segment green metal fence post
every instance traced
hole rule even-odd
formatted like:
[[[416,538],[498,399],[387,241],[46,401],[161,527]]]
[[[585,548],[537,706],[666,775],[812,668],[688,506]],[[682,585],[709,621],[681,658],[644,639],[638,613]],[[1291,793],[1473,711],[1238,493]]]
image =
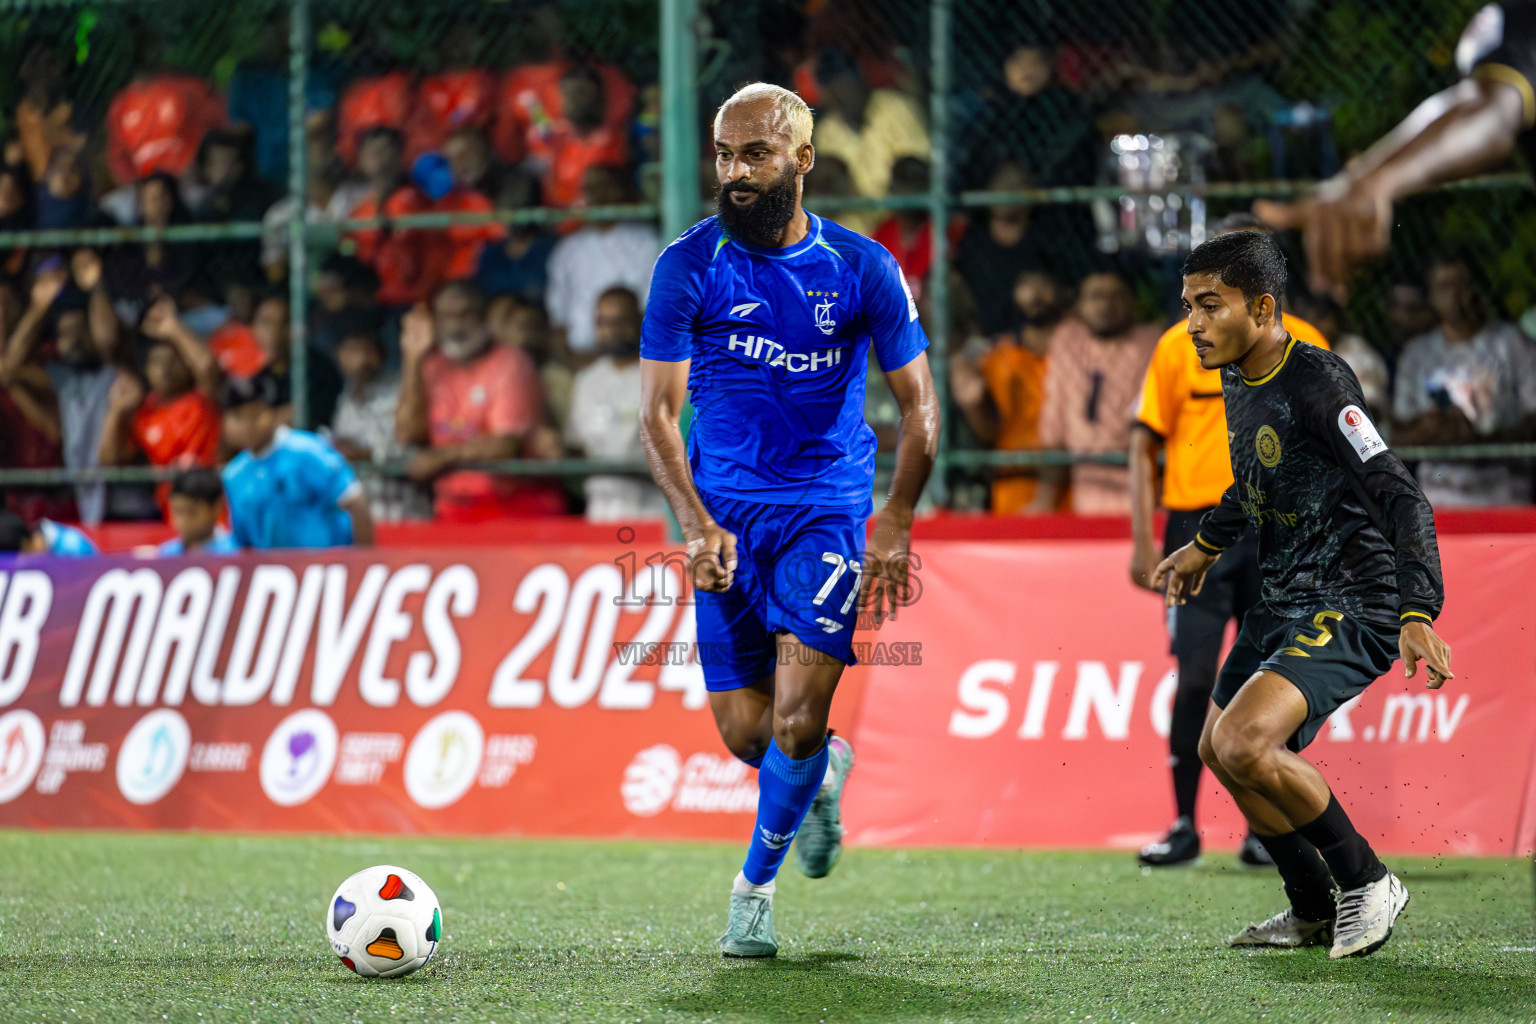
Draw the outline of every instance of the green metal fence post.
[[[929,203],[932,261],[927,284],[931,339],[930,360],[932,373],[942,412],[937,456],[928,491],[936,504],[945,505],[948,499],[947,473],[952,435],[949,425],[952,412],[948,383],[949,320],[948,269],[948,226],[950,203],[948,188],[951,30],[951,0],[931,0],[931,65],[929,109],[931,153]]]
[[[664,239],[670,243],[699,218],[698,166],[699,143],[696,27],[697,0],[660,0],[660,32],[662,105],[661,134],[662,182],[661,191],[661,226]]]
[[[309,427],[307,321],[308,279],[308,244],[306,225],[308,168],[305,123],[307,108],[306,92],[311,35],[310,0],[290,0],[289,63],[289,192],[294,202],[288,225],[289,284],[291,333],[291,393],[294,425],[302,429]]]

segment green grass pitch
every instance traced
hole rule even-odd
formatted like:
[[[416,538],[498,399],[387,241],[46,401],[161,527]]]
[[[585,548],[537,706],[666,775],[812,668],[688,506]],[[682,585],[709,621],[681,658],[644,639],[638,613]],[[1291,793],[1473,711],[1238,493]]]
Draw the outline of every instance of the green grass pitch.
[[[1414,899],[1387,948],[1369,958],[1331,963],[1322,949],[1241,953],[1222,948],[1225,934],[1282,906],[1276,876],[1244,872],[1229,855],[1209,854],[1203,867],[1143,876],[1127,853],[851,850],[829,879],[808,882],[790,864],[781,877],[775,912],[782,953],[777,961],[722,961],[715,946],[740,850],[726,845],[16,832],[0,832],[0,1021],[571,1021],[782,1022],[993,1020],[1073,1021],[1491,1021],[1536,1019],[1531,867],[1522,860],[1392,859]],[[392,862],[408,866],[432,884],[443,904],[446,940],[427,968],[401,981],[364,981],[345,971],[326,944],[321,916],[336,884],[361,866]]]

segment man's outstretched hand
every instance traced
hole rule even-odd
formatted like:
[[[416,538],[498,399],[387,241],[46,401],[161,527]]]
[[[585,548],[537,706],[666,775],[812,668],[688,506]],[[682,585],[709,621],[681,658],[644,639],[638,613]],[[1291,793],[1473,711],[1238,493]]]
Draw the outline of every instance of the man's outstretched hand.
[[[1207,554],[1192,542],[1175,551],[1157,565],[1150,582],[1150,590],[1165,590],[1165,602],[1167,607],[1183,605],[1187,599],[1200,593],[1207,573],[1220,556]]]
[[[1455,677],[1450,669],[1451,650],[1426,621],[1407,620],[1401,628],[1399,642],[1400,655],[1404,664],[1405,676],[1411,678],[1416,674],[1419,659],[1423,659],[1427,673],[1426,686],[1431,689],[1438,689],[1448,680]]]
[[[1290,203],[1262,200],[1253,203],[1253,215],[1266,226],[1279,230],[1302,230],[1312,291],[1329,293],[1339,303],[1347,302],[1349,284],[1362,267],[1388,251],[1393,213],[1391,200],[1364,180],[1350,181],[1340,178],[1323,184],[1314,195]]]

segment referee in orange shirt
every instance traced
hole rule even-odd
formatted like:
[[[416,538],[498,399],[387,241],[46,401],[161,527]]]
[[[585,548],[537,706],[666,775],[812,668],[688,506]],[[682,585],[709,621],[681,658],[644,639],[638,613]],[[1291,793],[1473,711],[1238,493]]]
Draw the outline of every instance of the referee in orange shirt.
[[[1150,575],[1164,556],[1192,541],[1203,516],[1233,483],[1220,371],[1202,369],[1183,320],[1168,329],[1159,340],[1145,378],[1129,445],[1133,541],[1131,576],[1135,585],[1150,589]],[[1166,612],[1171,652],[1177,660],[1178,680],[1169,736],[1177,817],[1166,837],[1141,849],[1139,862],[1152,868],[1190,863],[1200,856],[1200,840],[1194,817],[1202,766],[1197,747],[1215,682],[1228,619],[1240,620],[1261,597],[1256,538],[1250,530],[1211,570],[1200,593]],[[1168,512],[1163,548],[1159,552],[1153,536],[1153,518],[1158,499],[1158,449],[1165,453],[1162,501]],[[1314,326],[1283,312],[1281,321],[1291,337],[1325,348],[1329,345]],[[1246,836],[1239,855],[1244,864],[1268,866],[1273,862],[1253,834]],[[1237,213],[1223,220],[1217,233],[1262,229],[1251,215]]]

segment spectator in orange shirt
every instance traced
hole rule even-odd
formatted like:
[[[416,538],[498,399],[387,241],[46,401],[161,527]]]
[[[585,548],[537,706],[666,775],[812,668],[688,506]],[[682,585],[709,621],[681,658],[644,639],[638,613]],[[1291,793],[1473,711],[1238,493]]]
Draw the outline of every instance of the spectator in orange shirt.
[[[493,172],[490,148],[483,135],[476,128],[466,128],[454,132],[445,145],[443,154],[452,176],[452,188],[435,202],[434,210],[451,213],[487,213],[495,210],[494,193],[483,186],[497,185],[497,176]],[[507,233],[505,226],[494,223],[450,227],[443,233],[446,250],[444,280],[462,280],[475,277],[482,253],[486,246],[503,240]]]
[[[560,514],[566,509],[561,488],[458,467],[471,463],[558,453],[558,439],[545,429],[543,395],[532,359],[518,349],[493,343],[485,321],[487,300],[477,287],[467,282],[451,282],[437,292],[430,310],[418,305],[402,321],[401,347],[404,366],[395,430],[400,443],[420,447],[408,464],[412,479],[435,484],[437,517],[460,522],[521,515]]]
[[[1125,451],[1129,438],[1134,406],[1161,330],[1156,325],[1136,322],[1136,304],[1128,281],[1120,270],[1106,269],[1087,274],[1080,285],[1075,315],[1059,324],[1050,341],[1038,441],[1043,448],[1064,449],[1075,456]],[[1083,462],[1071,466],[1071,510],[1078,515],[1128,515],[1131,509],[1127,468]],[[1037,495],[1026,511],[1037,514],[1054,511],[1067,476],[1059,466],[1042,469]]]
[[[504,78],[496,106],[499,115],[490,135],[495,148],[508,163],[520,162],[543,145],[543,140],[567,115],[564,103],[563,79],[577,64],[563,57],[556,57],[540,63],[525,65],[512,69]],[[601,124],[622,135],[635,103],[636,88],[617,67],[605,63],[589,65],[599,76],[603,98]]]
[[[353,232],[357,258],[374,269],[381,281],[377,300],[387,306],[401,306],[424,300],[440,281],[443,248],[440,234],[408,228],[390,227]],[[382,216],[398,216],[429,212],[433,206],[427,196],[405,178],[402,134],[393,128],[375,127],[365,132],[358,153],[358,166],[369,188],[365,197],[351,213],[352,218],[361,219]]]
[[[507,175],[484,132],[480,128],[471,126],[454,130],[442,145],[442,154],[447,159],[456,186],[472,189],[492,198],[501,196]]]
[[[578,64],[565,71],[559,81],[561,117],[529,132],[526,160],[530,168],[540,176],[545,203],[555,206],[570,206],[581,198],[583,182],[588,169],[595,166],[621,166],[628,162],[627,138],[623,127],[610,124],[606,117],[609,108],[605,92],[604,76],[597,68]]]
[[[152,342],[145,356],[145,376],[150,390],[147,395],[137,376],[128,369],[119,370],[108,394],[108,413],[102,428],[98,458],[100,466],[130,464],[141,452],[153,466],[213,466],[217,456],[221,415],[215,399],[222,382],[216,360],[205,344],[178,318],[174,301],[164,296],[147,311],[140,329]],[[170,486],[163,482],[156,494],[164,510]]]
[[[360,167],[360,152],[364,139],[377,128],[391,128],[398,131],[410,115],[412,103],[410,78],[405,71],[396,71],[379,77],[355,80],[342,94],[337,111],[337,151],[349,167]]]
[[[427,151],[441,149],[452,133],[464,128],[489,129],[494,118],[497,84],[494,73],[477,66],[481,37],[478,27],[468,22],[452,26],[443,41],[437,64],[446,70],[425,77],[418,86],[409,119],[405,126],[409,156],[413,158]]]
[[[1020,274],[1012,290],[1019,330],[996,337],[993,346],[975,359],[961,351],[952,361],[952,378],[956,402],[965,420],[980,441],[997,450],[1029,450],[1039,447],[1039,417],[1043,403],[1049,343],[1065,312],[1069,296],[1063,284],[1045,270],[1027,270]],[[992,488],[991,507],[994,514],[1018,514],[1032,503],[1037,491],[1038,470],[1021,468],[997,470]]]

